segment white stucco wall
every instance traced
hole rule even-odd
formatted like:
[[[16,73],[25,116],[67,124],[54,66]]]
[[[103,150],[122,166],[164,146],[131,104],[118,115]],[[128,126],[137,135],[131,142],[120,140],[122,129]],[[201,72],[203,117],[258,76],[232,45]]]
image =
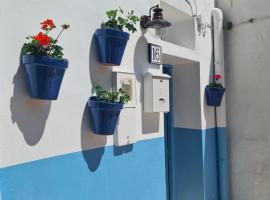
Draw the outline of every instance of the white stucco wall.
[[[89,126],[89,120],[86,105],[87,100],[91,93],[91,83],[97,81],[107,88],[112,88],[112,67],[101,66],[97,60],[95,43],[92,37],[95,30],[105,18],[105,11],[120,6],[125,10],[135,9],[137,16],[147,12],[152,2],[147,2],[147,7],[144,1],[131,2],[127,6],[126,1],[110,2],[95,2],[95,7],[90,1],[70,2],[61,1],[51,2],[55,6],[45,12],[41,12],[50,2],[34,1],[3,1],[1,23],[7,25],[6,30],[1,33],[2,38],[11,38],[2,40],[3,62],[8,67],[2,68],[1,77],[3,90],[5,97],[1,98],[1,109],[3,116],[1,120],[1,139],[3,151],[1,162],[4,166],[71,152],[113,144],[113,137],[97,136],[91,133]],[[24,71],[19,65],[20,49],[27,35],[34,34],[39,31],[39,22],[47,18],[53,18],[58,26],[64,23],[70,23],[71,27],[61,38],[60,43],[64,48],[65,57],[69,59],[70,63],[65,75],[57,101],[42,101],[29,99]],[[126,53],[123,59],[121,67],[116,67],[117,70],[132,72],[137,69],[140,76],[150,66],[147,62],[147,52],[145,48],[147,42],[145,38],[140,40],[141,30],[132,35],[128,43]],[[140,92],[137,93],[137,104],[138,116],[132,114],[126,124],[137,119],[138,139],[161,137],[163,133],[163,123],[159,123],[161,127],[153,134],[143,135],[141,131],[141,100]],[[141,83],[137,81],[137,90],[141,92]],[[153,71],[160,71],[161,67],[155,67]],[[144,66],[140,65],[138,60],[142,60]],[[9,19],[7,24],[5,19]]]
[[[251,18],[263,18],[269,15],[270,2],[267,0],[253,1],[255,0],[218,0],[216,5],[224,11],[225,21],[231,21],[236,24],[232,31],[225,31],[225,59],[226,79],[227,123],[229,136],[231,193],[231,200],[270,200],[270,137],[269,131],[270,105],[269,107],[270,98],[268,90],[270,82],[269,76],[270,70],[269,65],[270,59],[269,55],[270,33],[269,19],[255,21],[255,24],[250,24],[236,25]]]
[[[163,136],[164,132],[163,123],[163,113],[160,117],[148,116],[142,112],[142,76],[145,71],[161,72],[161,66],[151,65],[147,62],[147,42],[161,44],[168,55],[181,54],[185,58],[192,58],[201,64],[196,65],[197,79],[194,83],[199,84],[193,92],[199,92],[199,99],[195,102],[200,110],[192,114],[198,115],[198,123],[189,122],[181,125],[185,128],[210,128],[214,126],[213,117],[213,109],[206,107],[204,100],[204,88],[209,83],[211,56],[211,37],[209,29],[205,38],[199,36],[196,30],[194,41],[196,42],[195,50],[184,49],[170,44],[165,44],[148,33],[143,36],[138,24],[138,32],[130,37],[122,63],[120,67],[109,68],[101,65],[97,62],[95,44],[92,37],[96,28],[100,27],[100,23],[105,18],[104,11],[120,6],[125,10],[134,9],[136,14],[140,16],[147,13],[150,6],[158,2],[153,0],[143,0],[129,1],[125,0],[109,1],[104,0],[98,1],[67,1],[61,0],[57,1],[25,0],[8,1],[0,0],[0,24],[4,24],[5,28],[0,31],[1,44],[0,51],[2,65],[0,73],[0,89],[2,94],[0,100],[0,151],[0,167],[2,167],[81,150],[114,144],[113,137],[97,136],[91,133],[89,126],[89,120],[86,105],[87,100],[91,93],[92,82],[98,81],[108,88],[112,87],[111,71],[115,70],[135,73],[137,81],[137,107],[125,122],[125,126],[136,120],[136,132],[137,140],[149,139]],[[26,36],[34,34],[39,31],[39,22],[47,18],[53,18],[58,26],[66,22],[72,26],[61,38],[60,43],[64,48],[65,57],[69,59],[70,63],[64,78],[57,101],[40,101],[29,98],[23,66],[19,65],[20,50]],[[210,23],[211,10],[214,4],[212,0],[198,1],[198,11],[203,14],[206,21]],[[189,7],[183,2],[168,0],[167,2],[190,15]],[[157,119],[158,127],[154,127],[153,131],[144,132],[144,130],[151,130],[151,125],[155,124]],[[168,59],[169,63],[175,61]],[[53,5],[48,9],[48,5]]]

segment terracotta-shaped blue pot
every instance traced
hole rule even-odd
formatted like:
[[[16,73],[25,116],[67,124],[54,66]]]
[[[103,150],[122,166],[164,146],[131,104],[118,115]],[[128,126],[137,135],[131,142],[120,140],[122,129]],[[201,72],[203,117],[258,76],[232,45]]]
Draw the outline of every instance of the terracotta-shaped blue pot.
[[[45,100],[56,100],[58,96],[60,88],[66,68],[68,67],[68,61],[64,59],[64,60],[57,59],[49,57],[41,56],[29,55],[25,55],[22,57],[22,61],[25,66],[27,74],[28,83],[29,87],[30,95],[33,98]]]
[[[91,121],[92,129],[95,134],[104,135],[113,135],[119,118],[120,113],[123,107],[123,104],[119,103],[110,103],[102,101],[98,101],[95,97],[91,97],[88,101],[88,105],[90,116]]]
[[[95,37],[97,45],[97,50],[99,61],[100,63],[108,65],[115,65],[119,66],[121,63],[122,59],[126,46],[127,42],[129,39],[129,33],[115,29],[104,28],[100,28],[95,31]]]
[[[225,88],[215,88],[207,86],[205,89],[206,97],[207,102],[208,106],[213,106],[217,107],[221,105],[221,103],[225,90]]]

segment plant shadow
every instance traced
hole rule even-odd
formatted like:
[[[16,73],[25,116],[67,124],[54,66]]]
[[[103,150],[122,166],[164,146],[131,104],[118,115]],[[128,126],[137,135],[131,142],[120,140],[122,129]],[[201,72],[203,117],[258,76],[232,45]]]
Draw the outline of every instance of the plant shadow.
[[[160,130],[159,124],[160,118],[160,114],[158,113],[148,113],[144,112],[144,91],[143,78],[145,73],[148,72],[149,68],[159,71],[160,70],[160,66],[154,65],[149,63],[148,60],[148,43],[147,39],[143,36],[141,36],[138,40],[135,48],[134,59],[134,65],[135,73],[137,81],[140,86],[140,93],[141,111],[142,115],[141,116],[142,130],[142,134],[158,133]]]
[[[82,152],[84,159],[88,166],[89,170],[93,172],[97,170],[101,162],[103,154],[104,154],[105,150],[105,146],[107,142],[107,136],[99,135],[97,135],[92,132],[91,123],[88,110],[88,106],[86,105],[84,109],[81,125],[81,144]]]
[[[129,153],[133,151],[133,144],[128,144],[130,145],[120,146],[114,146],[113,150],[114,154],[114,156],[118,156],[123,155]]]
[[[26,143],[30,146],[36,145],[42,138],[51,107],[51,101],[43,100],[36,100],[31,98],[27,95],[28,91],[27,84],[26,70],[22,64],[22,56],[20,56],[20,63],[17,71],[13,78],[13,95],[10,99],[10,103],[11,117],[12,123],[17,125],[19,129],[22,133]]]
[[[91,41],[90,47],[89,62],[89,66],[90,80],[93,86],[96,83],[98,83],[103,87],[108,90],[109,89],[111,89],[112,85],[112,67],[107,65],[103,65],[99,63],[98,59],[96,43],[95,37],[93,34]]]
[[[107,136],[94,134],[91,130],[92,130],[91,124],[91,120],[90,118],[87,104],[86,103],[84,110],[82,118],[81,127],[81,143],[82,153],[85,161],[90,171],[93,172],[97,170],[100,164],[105,151],[105,147],[107,142]],[[92,86],[96,83],[98,83],[106,89],[111,89],[111,80],[112,82],[111,76],[112,72],[111,67],[104,65],[100,64],[98,60],[97,50],[95,37],[93,34],[90,45],[89,60],[89,71],[90,79]]]

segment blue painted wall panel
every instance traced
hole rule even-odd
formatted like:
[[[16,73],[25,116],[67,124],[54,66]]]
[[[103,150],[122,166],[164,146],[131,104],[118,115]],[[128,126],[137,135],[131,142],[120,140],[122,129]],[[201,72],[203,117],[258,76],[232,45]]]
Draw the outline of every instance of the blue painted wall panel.
[[[217,149],[218,155],[218,167],[219,187],[219,200],[229,200],[229,183],[228,164],[228,146],[227,141],[228,143],[227,129],[225,128],[218,128],[217,131],[217,137],[218,145]]]
[[[216,133],[215,129],[200,130],[180,128],[174,128],[168,135],[169,144],[168,149],[170,158],[169,161],[169,168],[171,200],[218,200],[218,185],[217,160],[216,137]]]
[[[202,131],[203,143],[203,152],[202,150],[203,156],[204,176],[204,192],[205,200],[218,200],[218,176],[217,153],[216,134],[216,130],[217,129],[213,128],[211,129],[207,129]]]
[[[190,129],[175,128],[171,136],[171,146],[169,149],[171,157],[171,161],[170,166],[171,171],[170,175],[171,181],[172,195],[171,193],[172,200],[189,200],[193,199],[199,200],[203,199],[203,172],[202,168],[203,164],[202,153],[202,142],[201,131],[197,131]]]
[[[87,200],[142,200],[166,200],[166,194],[165,160],[164,151],[164,138],[160,138],[141,142],[131,146],[122,148],[110,147],[103,148],[74,153],[31,162],[1,169],[1,173],[2,187],[1,185],[2,200]]]

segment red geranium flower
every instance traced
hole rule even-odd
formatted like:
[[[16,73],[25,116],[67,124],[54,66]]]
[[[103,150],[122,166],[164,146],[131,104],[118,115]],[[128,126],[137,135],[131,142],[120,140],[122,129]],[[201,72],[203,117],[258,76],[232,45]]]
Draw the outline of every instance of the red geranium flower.
[[[42,46],[49,46],[51,41],[50,37],[45,34],[41,32],[40,32],[35,36],[32,37],[36,40],[37,40],[39,45]]]
[[[218,80],[222,78],[223,77],[219,74],[215,74],[214,77],[217,81]]]
[[[41,29],[46,30],[51,30],[56,27],[54,24],[54,23],[52,19],[48,19],[40,23],[42,26],[41,25]]]

